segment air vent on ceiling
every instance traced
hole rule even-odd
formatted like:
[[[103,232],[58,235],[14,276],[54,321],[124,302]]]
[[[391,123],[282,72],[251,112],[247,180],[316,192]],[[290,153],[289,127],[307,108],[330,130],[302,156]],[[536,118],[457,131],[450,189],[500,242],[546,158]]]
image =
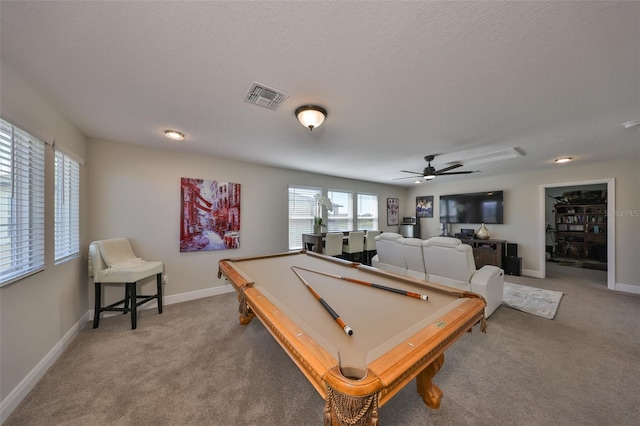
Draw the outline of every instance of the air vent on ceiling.
[[[282,103],[288,98],[288,94],[257,82],[253,82],[245,99],[245,101],[271,110],[277,110]]]

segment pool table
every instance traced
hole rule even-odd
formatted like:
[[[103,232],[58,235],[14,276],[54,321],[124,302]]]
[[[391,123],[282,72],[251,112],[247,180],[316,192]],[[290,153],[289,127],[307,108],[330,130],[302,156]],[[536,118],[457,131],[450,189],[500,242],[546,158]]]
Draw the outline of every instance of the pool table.
[[[325,400],[324,425],[359,424],[379,424],[378,409],[416,376],[418,391],[426,405],[432,408],[439,408],[442,392],[431,380],[444,363],[444,351],[480,321],[482,332],[485,327],[484,313],[485,301],[481,296],[428,282],[398,275],[367,266],[303,250],[296,252],[220,260],[218,276],[224,275],[238,292],[240,323],[247,326],[256,315]],[[349,335],[308,287],[312,289],[354,332]],[[428,296],[427,300],[410,297],[411,293]],[[409,293],[405,294],[389,291],[389,287]],[[358,284],[343,278],[363,281]]]

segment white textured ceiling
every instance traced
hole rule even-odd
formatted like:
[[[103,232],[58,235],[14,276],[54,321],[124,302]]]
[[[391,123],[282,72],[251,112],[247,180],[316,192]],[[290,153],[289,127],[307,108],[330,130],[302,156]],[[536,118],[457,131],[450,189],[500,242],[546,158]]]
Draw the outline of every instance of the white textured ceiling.
[[[54,104],[87,137],[211,155],[219,157],[391,184],[412,185],[400,170],[423,170],[425,155],[490,152],[515,147],[525,154],[522,158],[462,167],[458,170],[480,169],[483,176],[552,167],[555,157],[569,155],[579,164],[640,155],[640,128],[623,129],[622,122],[640,119],[640,3],[635,1],[509,2],[256,2],[66,1],[2,2],[0,6],[0,58]],[[277,112],[243,102],[253,80],[290,94]],[[329,110],[325,125],[311,132],[299,125],[292,111],[306,103],[318,104]],[[161,134],[168,127],[185,132],[187,140],[176,144]],[[442,180],[469,177],[439,177],[430,185]],[[445,166],[436,158],[435,167]]]

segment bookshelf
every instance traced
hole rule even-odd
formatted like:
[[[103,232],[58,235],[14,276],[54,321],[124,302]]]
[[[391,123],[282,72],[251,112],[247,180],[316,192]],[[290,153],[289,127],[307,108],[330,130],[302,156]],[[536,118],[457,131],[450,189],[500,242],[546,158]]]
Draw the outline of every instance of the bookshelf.
[[[555,206],[556,253],[560,256],[582,259],[594,259],[606,262],[607,226],[607,204],[563,204]]]

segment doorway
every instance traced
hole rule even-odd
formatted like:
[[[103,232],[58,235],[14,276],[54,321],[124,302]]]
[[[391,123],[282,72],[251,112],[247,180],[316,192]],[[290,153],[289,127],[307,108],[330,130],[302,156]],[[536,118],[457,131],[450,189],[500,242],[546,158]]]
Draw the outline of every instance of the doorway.
[[[615,210],[615,179],[604,179],[591,181],[565,182],[540,186],[540,214],[541,222],[540,249],[540,271],[543,279],[546,275],[546,263],[550,258],[567,262],[579,262],[579,266],[607,269],[607,287],[611,290],[615,289],[615,216],[607,213]]]

